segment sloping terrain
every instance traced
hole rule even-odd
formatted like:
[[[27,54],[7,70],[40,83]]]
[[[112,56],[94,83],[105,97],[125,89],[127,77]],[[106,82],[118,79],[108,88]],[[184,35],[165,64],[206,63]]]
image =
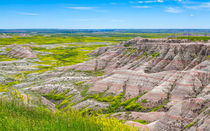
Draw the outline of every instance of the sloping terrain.
[[[93,82],[93,86],[87,91],[93,93],[99,93],[110,94],[117,96],[123,93],[122,102],[133,98],[137,98],[135,102],[140,104],[145,108],[141,111],[148,112],[154,111],[156,112],[163,111],[167,113],[158,113],[159,118],[153,119],[144,117],[141,112],[138,119],[147,119],[146,121],[151,122],[147,127],[152,130],[206,130],[210,129],[209,124],[210,117],[209,119],[210,79],[210,43],[191,42],[187,40],[163,40],[161,39],[157,40],[136,38],[113,47],[100,48],[92,53],[92,55],[100,55],[96,59],[80,64],[68,67],[63,67],[59,70],[77,70],[88,71],[105,70],[106,75],[96,79]],[[128,119],[132,119],[128,116],[135,118],[137,115],[133,113],[127,115],[128,117],[123,117],[123,113],[117,113],[117,118]],[[152,113],[147,113],[147,117],[155,115]],[[132,108],[126,107],[132,111]],[[122,118],[118,116],[122,114]]]
[[[5,96],[10,96],[12,91],[14,93],[14,88],[21,92],[25,99],[29,99],[33,100],[35,105],[40,102],[48,107],[55,112],[55,103],[58,108],[63,108],[71,102],[77,103],[82,101],[84,97],[81,95],[82,87],[78,88],[80,84],[85,82],[102,73],[100,72],[93,74],[87,72],[69,71],[66,72],[54,70],[55,67],[65,64],[72,64],[82,62],[88,58],[86,54],[95,48],[102,46],[106,43],[93,43],[90,45],[76,45],[80,47],[76,47],[72,44],[58,44],[40,45],[36,44],[16,45],[10,45],[1,47],[1,54],[3,59],[0,62],[0,80],[1,82],[0,89],[1,94]],[[98,106],[106,107],[109,105],[105,103],[101,103],[97,101],[93,101],[87,100],[92,107]],[[31,98],[27,98],[29,93]],[[88,87],[84,87],[84,91],[85,89]],[[52,102],[48,101],[51,100]]]
[[[196,42],[185,40],[149,39],[136,38],[115,46],[101,47],[89,54],[93,58],[83,63],[69,66],[63,66],[56,69],[52,69],[45,71],[45,68],[49,68],[47,58],[53,55],[57,51],[51,51],[48,44],[46,46],[49,50],[43,50],[44,45],[34,45],[30,48],[41,49],[36,51],[24,46],[9,46],[0,48],[5,55],[14,57],[11,61],[4,61],[0,62],[0,81],[4,84],[1,88],[3,95],[9,95],[8,89],[5,85],[8,85],[17,89],[27,96],[29,93],[31,98],[36,101],[41,98],[43,104],[47,106],[54,111],[56,109],[64,109],[73,108],[92,113],[96,111],[103,114],[108,114],[122,120],[127,120],[127,123],[133,125],[140,127],[142,129],[147,129],[156,131],[187,130],[193,131],[198,130],[208,131],[210,118],[209,114],[210,96],[210,43]],[[50,64],[53,65],[59,64],[60,61],[54,62],[51,60]],[[53,50],[57,47],[51,47]]]

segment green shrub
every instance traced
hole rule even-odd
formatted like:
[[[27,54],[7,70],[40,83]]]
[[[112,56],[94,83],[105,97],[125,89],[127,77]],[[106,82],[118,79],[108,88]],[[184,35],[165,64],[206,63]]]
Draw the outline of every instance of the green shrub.
[[[148,100],[144,99],[140,102],[145,103],[147,103],[147,101]]]
[[[56,105],[57,108],[61,108],[64,104],[65,105],[69,104],[69,99],[75,95],[70,95],[66,97],[65,98],[59,105]]]
[[[185,126],[185,129],[192,127],[196,122],[191,122],[191,123]]]
[[[153,53],[150,55],[154,58],[160,56],[160,53]]]
[[[168,100],[166,100],[163,104],[156,107],[150,110],[150,112],[154,112],[159,110],[165,107],[165,104],[166,106],[169,101],[170,100]]]
[[[45,95],[42,96],[44,96],[48,98],[48,99],[59,100],[65,99],[65,95],[69,92],[69,89],[67,89],[67,90],[59,94],[57,94],[56,95],[55,90],[52,90],[49,94]]]
[[[144,52],[144,56],[148,56],[149,55],[148,52]]]

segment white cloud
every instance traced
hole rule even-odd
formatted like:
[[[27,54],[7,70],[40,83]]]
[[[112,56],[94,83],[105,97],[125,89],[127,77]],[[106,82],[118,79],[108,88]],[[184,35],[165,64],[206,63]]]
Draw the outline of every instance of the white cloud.
[[[210,2],[206,2],[200,5],[202,6],[199,7],[204,8],[210,8]]]
[[[94,7],[66,7],[68,8],[78,10],[92,10],[96,8]]]
[[[156,1],[146,1],[143,3],[154,3],[158,1]]]
[[[162,0],[157,0],[157,2],[161,3],[165,1]]]
[[[196,3],[189,5],[185,5],[184,7],[188,9],[196,9],[194,10],[199,9],[210,9],[210,2],[199,2],[201,3]]]
[[[168,7],[166,10],[166,12],[173,13],[181,13],[183,11],[179,9],[180,8]]]
[[[138,1],[138,3],[141,3],[139,4],[144,3],[163,3],[165,1],[161,0],[149,0],[147,1]]]
[[[24,12],[15,12],[18,14],[22,15],[35,16],[40,15],[36,13]]]
[[[149,6],[133,6],[133,8],[152,8]]]
[[[199,6],[184,6],[185,8],[190,9],[199,9],[201,7]]]
[[[190,14],[191,17],[195,16],[193,15],[195,14]]]
[[[139,4],[140,2],[140,4],[145,2],[141,1],[138,1]]]

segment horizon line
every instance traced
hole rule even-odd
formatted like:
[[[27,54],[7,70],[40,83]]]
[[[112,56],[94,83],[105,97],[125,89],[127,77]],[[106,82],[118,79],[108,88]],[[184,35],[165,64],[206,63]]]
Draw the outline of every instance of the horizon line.
[[[94,28],[96,29],[92,28],[91,29],[85,28],[77,28],[79,29],[71,28],[7,28],[3,29],[5,28],[0,28],[0,30],[41,30],[39,29],[48,30],[152,30],[150,29],[157,30],[183,30],[181,29],[188,30],[210,30],[210,28]]]

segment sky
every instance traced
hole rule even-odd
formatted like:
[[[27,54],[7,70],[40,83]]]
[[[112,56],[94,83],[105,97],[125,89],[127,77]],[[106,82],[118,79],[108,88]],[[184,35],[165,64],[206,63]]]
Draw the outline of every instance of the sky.
[[[43,28],[52,29],[120,29],[210,29],[210,0],[0,0],[0,29],[45,29]]]

